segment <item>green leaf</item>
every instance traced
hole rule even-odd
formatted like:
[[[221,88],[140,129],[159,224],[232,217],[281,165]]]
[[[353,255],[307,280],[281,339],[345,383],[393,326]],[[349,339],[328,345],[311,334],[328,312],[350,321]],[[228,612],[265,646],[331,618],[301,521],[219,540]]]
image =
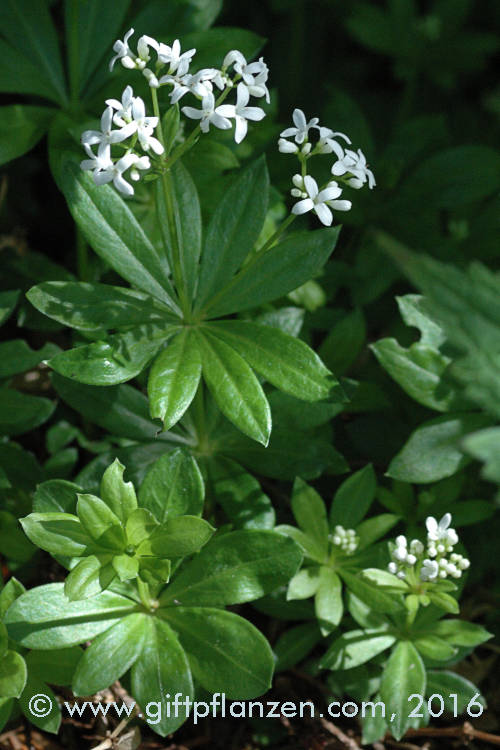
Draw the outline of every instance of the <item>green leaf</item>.
[[[448,661],[457,654],[458,650],[444,640],[434,635],[429,635],[429,636],[418,638],[413,641],[414,645],[423,656],[433,660],[434,661]]]
[[[0,292],[0,325],[3,325],[4,323],[9,317],[15,308],[19,298],[20,294],[20,290],[13,290],[11,291],[4,291]]]
[[[47,129],[49,124],[55,113],[54,109],[46,107],[41,107],[18,105],[0,107],[0,165],[17,158],[29,151],[43,136]]]
[[[17,435],[34,429],[48,420],[55,409],[55,404],[47,399],[29,395],[4,386],[0,391],[0,435]]]
[[[425,483],[434,482],[453,475],[467,463],[469,459],[465,456],[461,448],[461,442],[464,436],[486,425],[488,421],[486,417],[476,414],[450,414],[423,423],[414,431],[402,449],[392,460],[387,473],[392,478],[411,483]]]
[[[362,350],[366,339],[366,326],[363,314],[360,310],[356,310],[344,316],[332,329],[321,345],[318,351],[321,358],[330,369],[337,374],[343,374],[348,371]]]
[[[2,24],[2,33],[14,47],[36,67],[43,75],[58,101],[62,104],[66,104],[66,92],[60,51],[57,39],[57,33],[50,16],[46,0],[5,0],[3,5]]]
[[[408,583],[404,580],[401,579],[385,570],[376,568],[365,568],[362,572],[363,577],[377,585],[386,588],[394,589],[397,591],[403,592],[408,591]]]
[[[395,636],[377,629],[367,629],[365,630],[352,630],[339,637],[330,647],[320,661],[321,668],[336,670],[348,670],[363,664],[392,646],[396,640]]]
[[[212,693],[225,693],[227,697],[243,700],[261,695],[269,689],[273,672],[274,662],[272,651],[265,637],[248,621],[231,612],[205,607],[175,607],[160,612],[178,633],[182,646],[186,650],[194,677],[205,689]]]
[[[444,702],[445,710],[451,713],[460,715],[465,712],[469,703],[479,692],[476,686],[464,677],[455,672],[427,670],[427,696],[429,697],[434,694],[442,696]],[[486,708],[486,702],[483,696],[479,695],[474,701]],[[450,693],[456,695],[456,706],[454,699],[450,697]]]
[[[204,501],[204,486],[202,477],[197,464],[193,457],[179,449],[177,449],[159,458],[151,467],[145,477],[139,491],[139,506],[148,509],[161,524],[169,519],[184,515],[201,515]]]
[[[281,671],[289,669],[304,659],[322,638],[321,632],[315,622],[303,624],[293,627],[286,631],[280,636],[275,644],[273,649],[277,659],[276,666],[276,671]]]
[[[64,592],[67,598],[71,601],[83,600],[95,596],[107,588],[115,577],[115,572],[109,563],[103,565],[100,559],[93,555],[84,558],[71,570],[64,583]]]
[[[136,546],[149,537],[153,530],[159,526],[158,522],[154,517],[152,513],[146,509],[141,507],[133,511],[128,518],[126,524],[126,529],[127,543]]]
[[[294,540],[299,546],[303,552],[306,558],[322,564],[326,561],[326,557],[323,545],[318,545],[315,540],[296,527],[283,524],[275,527],[275,531],[280,534],[287,536]]]
[[[260,157],[243,171],[225,194],[211,218],[207,230],[200,270],[196,309],[200,309],[204,304],[229,282],[253,248],[259,236],[267,213],[269,186],[269,177],[264,157]]]
[[[446,619],[438,622],[433,625],[432,632],[438,636],[457,646],[472,648],[477,646],[493,637],[486,629],[477,624],[457,619]]]
[[[376,489],[376,477],[372,465],[368,464],[360,470],[354,473],[342,483],[335,494],[330,510],[329,522],[331,530],[339,523],[346,528],[354,528],[359,524],[369,509],[375,497]]]
[[[0,92],[19,94],[32,94],[43,97],[60,104],[60,97],[54,90],[44,73],[25,56],[18,51],[15,47],[0,38]]]
[[[458,614],[460,610],[459,605],[455,598],[448,594],[443,592],[437,591],[430,591],[429,596],[431,602],[441,609],[453,614]]]
[[[5,698],[18,698],[21,694],[27,681],[27,671],[25,662],[23,658],[19,653],[9,650],[2,657],[0,664],[0,697]]]
[[[58,512],[65,513],[74,513],[76,508],[77,494],[83,490],[77,484],[64,480],[56,479],[43,482],[38,485],[33,497],[33,511],[40,513]]]
[[[131,0],[118,0],[111,5],[105,0],[95,0],[90,3],[83,3],[78,0],[65,0],[65,9],[66,42],[68,51],[71,90],[76,94],[85,90],[85,86],[100,63],[104,64],[103,56],[111,55],[110,50],[114,40],[118,37],[125,15]]]
[[[126,544],[125,535],[120,520],[116,514],[110,509],[108,505],[99,498],[89,494],[78,494],[77,513],[83,527],[88,534],[98,545],[110,550],[120,552],[125,548]]]
[[[70,602],[64,594],[62,583],[53,583],[34,588],[23,594],[13,603],[5,617],[4,621],[7,626],[10,638],[28,648],[53,649],[79,644],[91,639],[108,628],[118,619],[135,610],[137,606],[135,602],[117,594],[105,591],[89,600]]]
[[[262,48],[265,42],[263,38],[248,30],[224,26],[212,28],[202,32],[195,32],[187,34],[183,39],[183,48],[196,48],[196,62],[199,69],[206,67],[222,67],[224,58],[228,51],[235,49],[239,50],[247,60],[252,60]]]
[[[196,333],[202,360],[203,376],[217,404],[224,415],[244,433],[264,446],[268,444],[271,431],[271,414],[269,405],[262,388],[252,370],[242,357],[231,347],[204,329],[202,334]]]
[[[149,630],[147,626],[147,616],[142,613],[134,613],[125,617],[96,638],[88,649],[87,648],[77,666],[72,685],[75,696],[89,696],[105,689],[122,677],[141,655]]]
[[[100,497],[124,525],[131,514],[137,508],[137,500],[134,485],[130,482],[125,482],[123,478],[125,467],[117,459],[107,468],[102,477],[100,489]]]
[[[236,529],[272,529],[275,524],[275,512],[270,499],[262,490],[258,481],[236,462],[222,456],[218,456],[207,463],[207,468],[212,496],[221,507]]]
[[[323,567],[317,566],[312,566],[303,568],[293,576],[289,583],[287,591],[287,601],[294,600],[302,600],[314,596],[320,584],[320,573]]]
[[[318,587],[315,597],[315,611],[323,636],[327,635],[340,623],[343,614],[342,585],[339,577],[332,568],[321,566]]]
[[[333,388],[338,382],[325,366],[321,360],[307,344],[275,328],[244,321],[231,320],[210,324],[208,329],[217,335],[240,354],[250,366],[276,387],[302,400],[314,401],[328,398]]]
[[[355,575],[343,570],[339,572],[349,590],[376,612],[388,613],[394,614],[401,611],[402,606],[398,598],[391,594],[382,591],[366,581]]]
[[[26,295],[31,303],[41,312],[64,325],[86,332],[99,332],[104,330],[127,329],[147,323],[155,323],[159,325],[163,322],[171,323],[176,321],[167,308],[149,295],[124,287],[113,286],[106,284],[62,281],[55,281],[43,283],[30,289]]]
[[[322,554],[326,556],[328,549],[328,533],[329,531],[325,504],[319,494],[314,489],[298,477],[294,483],[292,494],[291,505],[293,513],[298,525],[303,532],[312,539],[318,547],[322,549]]]
[[[173,731],[183,723],[187,717],[181,707],[176,715],[170,716],[170,699],[177,693],[192,699],[194,691],[189,665],[186,655],[175,634],[166,622],[157,617],[146,617],[144,621],[143,646],[142,650],[132,667],[132,693],[139,704],[145,708],[150,702],[154,708],[159,702],[161,710],[161,718],[153,727],[162,737]],[[155,714],[149,718],[156,722]]]
[[[340,229],[339,227],[332,229],[324,229],[309,233],[297,233],[285,239],[266,252],[256,255],[207,305],[210,317],[217,317],[255,307],[283,296],[316,275],[322,268],[335,246]]]
[[[59,351],[58,347],[50,343],[45,345],[38,350],[32,350],[24,340],[20,339],[16,339],[0,343],[0,379],[7,378],[34,368],[41,362]]]
[[[6,698],[0,698],[0,729],[4,729],[3,728],[9,720],[12,713],[13,707],[14,709],[15,700]]]
[[[169,558],[184,557],[199,551],[209,540],[215,530],[208,522],[196,516],[188,515],[170,519],[156,528],[148,539],[143,541],[137,550],[137,554],[146,556],[150,555],[162,558]]]
[[[8,637],[7,630],[5,626],[0,620],[0,657],[1,659],[8,649]]]
[[[200,354],[196,339],[190,329],[185,327],[167,346],[155,360],[150,370],[148,382],[148,394],[150,405],[151,416],[162,420],[164,424],[164,429],[168,430],[178,422],[192,402],[200,381],[202,366]]]
[[[222,9],[222,0],[171,0],[167,7],[162,0],[151,0],[138,14],[132,21],[133,26],[138,34],[149,33],[156,28],[158,38],[165,36],[169,38],[173,35],[181,36],[190,32],[201,31],[209,28]]]
[[[272,531],[262,530],[242,530],[229,533],[213,538],[169,585],[161,597],[161,607],[172,606],[174,600],[183,605],[218,606],[240,603],[257,599],[286,583],[296,571],[301,561],[301,554],[297,545],[291,540]]]
[[[152,421],[149,415],[148,400],[141,391],[128,385],[110,386],[103,388],[99,386],[87,386],[53,373],[52,382],[58,394],[71,406],[77,411],[92,422],[114,435],[127,438],[132,440],[143,441],[156,438],[158,430],[158,424]]]
[[[66,512],[48,512],[44,513],[33,513],[20,520],[23,530],[31,541],[39,547],[55,555],[64,555],[72,557],[78,557],[85,553],[87,546],[91,543],[91,539],[76,516]]]
[[[132,557],[127,554],[123,554],[114,556],[111,562],[111,567],[116,573],[121,582],[128,581],[138,577],[139,573],[140,561],[136,556]]]
[[[140,373],[152,359],[164,341],[176,330],[168,325],[163,329],[157,329],[147,325],[134,328],[127,332],[109,336],[107,341],[101,341],[77,347],[59,354],[49,360],[48,364],[61,375],[89,385],[115,385],[131,379]]]
[[[19,705],[24,715],[28,721],[46,732],[57,734],[59,730],[62,718],[61,709],[58,703],[57,698],[44,679],[32,674],[30,666],[28,669],[28,678],[24,689],[19,698]],[[48,699],[47,703],[43,705],[50,709],[48,715],[42,716],[38,716],[32,713],[33,705],[29,703],[31,697],[42,694]]]
[[[394,339],[382,339],[370,346],[380,364],[408,395],[423,405],[438,411],[447,411],[460,406],[460,399],[455,388],[444,377],[452,360],[438,350],[446,339],[441,328],[428,314],[424,298],[419,295],[406,295],[396,298],[403,318],[407,325],[417,327],[421,333],[421,339],[405,349]]]
[[[390,657],[382,675],[380,690],[381,697],[386,706],[386,714],[389,718],[389,730],[396,740],[401,740],[411,722],[409,715],[412,709],[412,703],[407,701],[411,694],[426,695],[426,672],[421,658],[412,643],[405,641],[400,641],[397,645]]]
[[[97,186],[89,175],[84,173],[77,164],[68,161],[64,164],[61,175],[61,185],[73,217],[95,252],[119,274],[130,283],[150,294],[178,315],[179,311],[168,275],[168,268],[161,260],[127,205],[114,189],[108,186]]]
[[[11,577],[0,592],[0,621],[2,621],[6,612],[13,602],[25,592],[25,588],[15,577]]]
[[[69,647],[71,648],[53,649],[49,651],[34,650],[29,652],[26,656],[26,661],[30,675],[35,674],[48,683],[66,686],[71,684],[75,670],[83,654],[82,649],[78,647]]]
[[[358,549],[362,550],[369,546],[381,538],[399,522],[400,516],[388,513],[384,513],[363,521],[357,527],[356,532],[359,539]]]

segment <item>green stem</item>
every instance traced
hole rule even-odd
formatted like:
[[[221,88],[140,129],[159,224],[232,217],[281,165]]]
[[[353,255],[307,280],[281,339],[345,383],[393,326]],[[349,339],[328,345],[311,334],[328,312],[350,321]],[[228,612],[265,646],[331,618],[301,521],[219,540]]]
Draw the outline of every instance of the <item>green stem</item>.
[[[287,218],[278,228],[268,240],[256,251],[256,255],[260,255],[268,250],[272,246],[276,243],[279,238],[283,233],[292,223],[296,219],[296,214],[290,214]]]
[[[195,426],[198,444],[198,447],[202,453],[205,449],[206,437],[205,405],[204,400],[204,391],[203,380],[200,380],[193,402],[193,408],[192,412],[193,420]]]
[[[169,170],[163,168],[161,174],[161,181],[168,221],[172,253],[172,271],[182,311],[186,319],[190,319],[191,307],[186,291],[182,266],[181,247],[176,221],[171,174]],[[155,88],[151,88],[153,107],[154,113],[158,120],[158,135],[160,142],[165,149],[166,146],[163,131],[159,107],[157,92]]]

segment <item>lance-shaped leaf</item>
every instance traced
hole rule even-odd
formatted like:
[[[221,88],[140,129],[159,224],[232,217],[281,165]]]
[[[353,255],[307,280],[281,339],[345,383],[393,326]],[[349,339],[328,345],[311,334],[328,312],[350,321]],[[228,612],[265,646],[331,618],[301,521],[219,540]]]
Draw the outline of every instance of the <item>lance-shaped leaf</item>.
[[[261,695],[269,689],[273,672],[274,662],[272,651],[265,637],[249,622],[236,614],[222,610],[206,607],[176,607],[160,611],[162,615],[179,635],[180,642],[187,653],[193,676],[209,693],[224,693],[230,698],[247,699]]]
[[[211,318],[252,308],[283,296],[301,285],[316,275],[321,269],[335,247],[340,229],[338,228],[318,230],[312,233],[300,233],[292,235],[267,251],[256,256],[221,290],[207,303],[206,308]]]
[[[195,335],[186,327],[173,340],[159,355],[155,360],[150,371],[148,383],[148,394],[150,402],[150,410],[153,418],[160,418],[164,423],[164,429],[168,430],[179,421],[193,400],[200,380],[202,367],[200,354]]]
[[[245,602],[257,599],[286,583],[296,571],[302,558],[300,548],[290,539],[271,531],[244,530],[233,532],[214,538],[182,571],[168,587],[161,597],[161,606],[171,606],[174,601],[184,605],[218,606]]]
[[[109,506],[98,497],[88,494],[78,494],[77,513],[82,525],[91,538],[100,546],[113,551],[122,551],[126,545],[126,539],[123,528],[118,517],[109,507]]]
[[[57,110],[47,107],[26,106],[17,104],[0,108],[0,164],[3,164],[22,155],[31,149],[42,137],[46,131],[51,120]]]
[[[132,693],[141,706],[145,708],[151,703],[149,719],[155,721],[155,731],[163,736],[173,731],[184,722],[188,715],[181,709],[177,712],[169,712],[171,696],[179,693],[184,697],[193,697],[193,684],[187,657],[175,634],[167,622],[157,617],[146,617],[145,622],[143,647],[140,655],[132,667]],[[156,703],[160,703],[161,713],[155,711]]]
[[[35,512],[20,520],[24,531],[30,540],[40,548],[52,554],[65,555],[72,557],[78,557],[84,554],[87,547],[91,542],[91,538],[86,531],[76,516],[66,512],[51,512],[41,513]]]
[[[375,474],[372,465],[368,464],[360,470],[354,473],[342,483],[335,494],[330,510],[329,524],[332,530],[336,524],[340,524],[347,528],[353,528],[363,519],[374,499],[377,487]]]
[[[130,482],[125,482],[123,477],[125,466],[116,459],[105,471],[102,478],[100,492],[101,498],[115,514],[123,524],[125,523],[133,511],[137,509],[137,500],[134,485]]]
[[[396,639],[394,635],[376,629],[355,630],[345,633],[332,644],[323,657],[320,663],[321,667],[334,670],[344,670],[351,669],[367,662],[375,656],[389,648],[395,643]]]
[[[74,645],[90,640],[108,628],[117,620],[137,609],[137,604],[128,598],[109,592],[104,592],[88,600],[70,602],[64,593],[64,585],[60,583],[53,583],[34,588],[21,595],[10,607],[4,619],[11,639],[29,648],[51,649]]]
[[[155,528],[150,537],[142,542],[137,549],[137,555],[152,556],[163,558],[170,558],[183,557],[195,553],[208,542],[215,530],[208,522],[196,516],[181,516],[176,518],[172,518],[165,523]]]
[[[89,385],[115,385],[131,379],[140,373],[154,356],[164,341],[175,332],[175,328],[170,326],[158,329],[151,324],[135,328],[125,333],[111,335],[107,340],[76,347],[61,353],[49,360],[49,365],[61,375]]]
[[[69,161],[64,164],[61,174],[61,186],[74,219],[97,254],[111,266],[114,270],[130,283],[151,294],[176,313],[180,313],[168,275],[168,270],[123,199],[109,186],[97,186],[89,175],[82,172],[79,165]]]
[[[341,621],[343,613],[342,586],[341,580],[335,571],[331,567],[322,566],[320,569],[319,582],[315,597],[315,611],[320,627],[321,631],[324,636],[328,635]]]
[[[144,640],[147,630],[146,622],[147,616],[141,612],[128,615],[96,638],[91,645],[84,653],[77,666],[72,685],[75,695],[80,696],[93,695],[97,692],[104,689],[122,677],[125,673],[139,657],[144,645]]]
[[[31,288],[27,294],[29,301],[41,312],[64,325],[87,332],[128,328],[148,323],[160,324],[163,320],[171,323],[177,320],[167,308],[151,296],[131,289],[104,284],[62,281],[53,281],[40,284]]]
[[[109,556],[107,562],[93,555],[82,558],[71,571],[64,582],[64,591],[69,600],[73,601],[86,599],[96,595],[107,588],[116,576],[115,571],[111,565]]]
[[[15,374],[24,372],[37,366],[40,362],[58,352],[59,348],[53,344],[48,343],[38,350],[32,350],[24,340],[20,339],[16,339],[0,343],[0,379],[8,378]]]
[[[204,486],[202,477],[197,464],[193,457],[180,449],[176,449],[170,453],[160,457],[151,467],[145,477],[139,490],[139,502],[140,506],[150,511],[160,523],[164,523],[168,519],[184,515],[201,515],[203,507],[204,495]]]
[[[328,549],[328,535],[329,531],[325,504],[322,499],[316,491],[299,478],[297,478],[294,484],[291,503],[293,513],[298,525],[306,535],[311,538],[321,551],[325,557]]]
[[[257,529],[273,528],[275,524],[275,513],[272,503],[268,496],[264,494],[257,479],[245,470],[236,462],[218,455],[217,457],[208,462],[206,466],[210,482],[212,496],[221,507],[236,529],[240,528]]]
[[[249,364],[254,369],[276,387],[302,400],[314,401],[328,398],[332,389],[338,382],[311,348],[302,341],[286,334],[276,328],[243,321],[230,320],[211,324],[209,330],[217,335],[239,353]]]
[[[225,194],[210,220],[204,245],[197,296],[197,310],[230,280],[253,248],[260,234],[265,218],[268,204],[269,178],[264,157],[261,157],[244,170]]]
[[[266,446],[271,432],[271,414],[269,405],[263,390],[251,368],[235,350],[217,337],[209,334],[205,329],[197,335],[202,361],[203,375],[214,398],[223,414],[245,434]]]
[[[27,681],[27,671],[25,662],[22,655],[12,650],[8,650],[2,657],[0,663],[0,698],[18,698],[21,694]]]
[[[34,429],[48,420],[54,411],[56,404],[47,399],[19,392],[13,389],[4,387],[0,389],[0,435],[17,435]]]
[[[407,700],[412,694],[425,695],[426,689],[426,671],[421,658],[413,644],[408,641],[401,641],[397,645],[389,659],[383,673],[380,689],[381,697],[386,707],[387,715],[392,719],[389,728],[396,740],[400,740],[413,720],[408,716],[414,706]]]

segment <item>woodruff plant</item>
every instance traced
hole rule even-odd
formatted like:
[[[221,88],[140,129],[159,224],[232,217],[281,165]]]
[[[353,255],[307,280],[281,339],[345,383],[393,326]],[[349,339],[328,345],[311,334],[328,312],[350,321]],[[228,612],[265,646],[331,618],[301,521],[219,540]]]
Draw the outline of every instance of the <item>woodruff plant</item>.
[[[267,446],[271,430],[271,411],[258,375],[281,390],[303,400],[344,399],[341,387],[316,354],[303,342],[277,328],[239,319],[222,319],[284,296],[318,273],[336,244],[339,228],[283,235],[298,214],[313,209],[324,224],[332,224],[332,210],[348,210],[350,202],[338,199],[342,189],[331,183],[319,192],[307,170],[308,160],[318,153],[336,153],[333,172],[352,187],[359,188],[367,180],[373,185],[372,173],[337,142],[332,131],[317,126],[317,119],[307,123],[299,109],[293,114],[298,126],[283,132],[293,137],[302,169],[301,200],[269,238],[260,240],[269,203],[269,177],[262,157],[245,168],[233,182],[203,230],[198,195],[192,179],[180,158],[213,128],[227,131],[235,122],[234,140],[241,143],[247,132],[249,122],[263,119],[264,109],[247,105],[250,97],[268,99],[268,69],[263,59],[249,64],[238,50],[228,51],[221,69],[205,68],[191,73],[195,49],[182,53],[177,39],[170,47],[147,36],[140,37],[135,53],[129,45],[132,29],[114,47],[116,53],[110,65],[119,60],[125,68],[140,70],[149,82],[154,115],[146,115],[146,105],[128,84],[119,100],[109,99],[101,120],[101,130],[85,131],[81,137],[88,158],[81,162],[82,171],[71,160],[61,168],[60,181],[74,217],[96,252],[135,288],[76,282],[48,282],[32,288],[27,297],[41,312],[78,330],[84,338],[94,340],[50,358],[49,365],[62,375],[90,385],[112,385],[134,378],[150,364],[148,392],[152,417],[162,419],[165,431],[174,426],[190,406],[196,429],[202,433],[204,410],[202,377],[223,414],[247,435]],[[157,217],[163,245],[154,247],[118,193],[102,184],[112,181],[117,191],[131,196],[134,191],[125,174],[134,182],[147,170],[146,178],[154,179]],[[201,102],[201,109],[183,105],[182,114],[200,123],[184,137],[177,102],[187,96]],[[165,113],[160,109],[159,94],[167,87],[171,104]],[[320,138],[312,149],[310,139],[317,129]],[[236,103],[226,103],[235,91]]]

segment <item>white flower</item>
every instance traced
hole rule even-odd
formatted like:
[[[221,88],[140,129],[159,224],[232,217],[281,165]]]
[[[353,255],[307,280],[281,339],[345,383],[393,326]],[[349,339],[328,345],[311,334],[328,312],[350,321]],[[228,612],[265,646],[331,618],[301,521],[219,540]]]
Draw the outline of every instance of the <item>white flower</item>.
[[[236,105],[222,105],[218,107],[218,113],[224,117],[235,119],[235,141],[239,144],[243,140],[247,133],[248,125],[247,120],[256,121],[262,120],[266,114],[260,107],[247,107],[250,95],[247,86],[243,83],[239,83],[237,89],[237,101]]]
[[[342,176],[349,173],[353,177],[347,182],[351,187],[358,188],[368,181],[369,188],[372,189],[376,184],[373,172],[368,168],[365,157],[360,148],[357,153],[349,149],[346,149],[343,156],[336,161],[331,169],[332,174],[336,176]]]
[[[281,153],[296,153],[299,151],[299,147],[295,144],[281,137],[278,142],[278,148]]]
[[[293,120],[295,127],[288,128],[281,132],[280,136],[284,138],[294,136],[296,143],[300,145],[305,141],[308,136],[308,133],[311,128],[316,126],[319,121],[319,118],[312,118],[308,123],[303,111],[299,109],[295,109],[293,113]]]
[[[192,107],[183,107],[182,112],[188,117],[192,119],[199,119],[202,132],[207,133],[211,124],[220,129],[226,130],[231,128],[231,122],[219,113],[219,108],[215,109],[215,100],[213,95],[210,91],[202,99],[200,111]]]
[[[316,145],[316,150],[322,154],[328,154],[334,152],[340,160],[343,158],[344,154],[343,147],[334,140],[335,137],[342,137],[349,145],[351,142],[347,135],[340,132],[334,132],[329,128],[316,126],[319,132],[319,139]]]
[[[93,170],[95,179],[96,174],[108,169],[112,165],[112,161],[110,157],[109,149],[100,156],[93,153],[90,146],[88,144],[84,144],[85,150],[89,158],[81,161],[80,166],[83,171]]]
[[[420,558],[423,554],[425,549],[424,545],[420,540],[414,539],[410,542],[410,552],[414,555]]]
[[[113,119],[113,108],[109,105],[103,113],[101,119],[101,131],[88,130],[83,132],[81,138],[82,144],[91,146],[98,144],[98,156],[109,155],[111,145],[123,141],[132,135],[136,128],[133,123],[127,124],[119,130],[111,131]]]
[[[332,224],[333,218],[331,211],[327,203],[333,201],[340,195],[342,191],[338,186],[329,184],[325,189],[319,191],[317,183],[310,175],[306,175],[303,179],[303,191],[307,196],[294,205],[292,209],[293,214],[300,215],[313,210],[324,225],[329,226]]]
[[[150,37],[145,35],[141,36],[138,42],[138,55],[134,55],[128,43],[129,38],[135,33],[132,27],[125,35],[123,41],[118,40],[114,43],[113,48],[115,55],[110,62],[110,70],[112,70],[116,61],[120,60],[123,66],[128,69],[138,69],[143,70],[150,59],[149,48],[150,46],[158,52],[159,45],[157,41]]]
[[[169,72],[172,73],[178,70],[179,67],[182,66],[183,72],[186,73],[194,55],[196,53],[196,49],[191,49],[181,54],[181,48],[179,40],[177,38],[173,43],[171,47],[163,43],[160,43],[158,51],[158,58],[159,62],[169,65]]]
[[[345,529],[342,525],[337,525],[334,530],[334,534],[330,536],[330,541],[348,555],[353,555],[359,545],[359,539],[354,529]]]
[[[164,149],[159,140],[152,135],[158,123],[158,117],[147,117],[145,114],[145,106],[143,100],[139,97],[135,97],[132,106],[132,115],[133,119],[131,124],[135,127],[139,141],[143,149],[147,151],[151,148],[157,154],[162,154]]]
[[[226,56],[223,63],[223,71],[232,65],[234,66],[234,71],[240,76],[247,87],[251,96],[260,97],[265,96],[268,103],[270,101],[268,89],[266,85],[268,78],[269,69],[262,57],[257,61],[248,63],[242,53],[237,50],[232,50]]]
[[[132,106],[134,99],[132,86],[128,85],[123,92],[121,101],[114,99],[107,99],[106,104],[116,111],[113,116],[113,122],[120,127],[123,127],[132,121]]]
[[[219,88],[223,89],[225,85],[224,81],[219,70],[210,68],[202,69],[194,74],[185,73],[179,76],[180,67],[175,75],[165,75],[160,79],[160,83],[170,83],[174,86],[170,94],[171,103],[174,104],[180,100],[186,93],[191,93],[200,98],[202,98],[213,91],[213,82]]]
[[[440,553],[444,552],[458,543],[458,536],[454,528],[449,528],[452,518],[451,513],[446,513],[439,522],[433,517],[428,517],[426,520],[426,525],[428,533],[428,537],[429,543],[436,547],[435,543],[440,542],[437,546],[437,552]]]
[[[150,88],[159,88],[160,84],[158,79],[156,75],[148,68],[145,68],[142,72],[147,81]]]
[[[118,160],[116,164],[110,164],[107,169],[94,174],[94,181],[99,185],[105,184],[112,181],[117,190],[125,194],[130,196],[134,194],[134,189],[123,177],[123,173],[131,167],[142,169],[150,168],[149,157],[138,157],[137,155],[129,153]],[[134,175],[133,179],[138,178]]]
[[[439,565],[435,560],[425,559],[422,566],[420,573],[420,577],[422,581],[431,581],[435,580],[438,576],[439,572]]]

